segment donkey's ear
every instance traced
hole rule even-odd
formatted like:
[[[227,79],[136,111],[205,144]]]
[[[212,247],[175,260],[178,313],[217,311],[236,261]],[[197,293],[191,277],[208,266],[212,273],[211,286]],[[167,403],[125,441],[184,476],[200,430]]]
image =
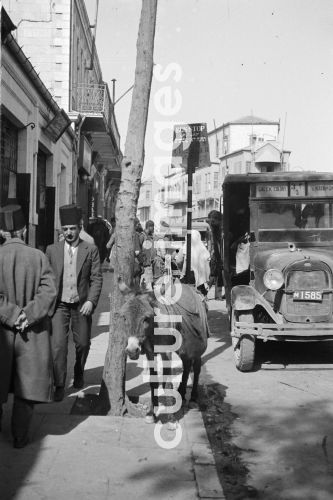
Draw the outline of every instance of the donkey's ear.
[[[121,292],[124,296],[128,295],[132,293],[134,293],[132,289],[126,285],[127,284],[123,281],[122,277],[119,277],[118,280],[118,286]]]

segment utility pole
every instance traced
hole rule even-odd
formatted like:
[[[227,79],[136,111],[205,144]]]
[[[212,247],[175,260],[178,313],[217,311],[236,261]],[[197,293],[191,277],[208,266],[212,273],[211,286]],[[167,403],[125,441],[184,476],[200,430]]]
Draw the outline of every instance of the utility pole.
[[[209,148],[207,133],[207,123],[195,123],[193,124],[182,124],[174,126],[174,141],[172,153],[173,161],[178,165],[180,157],[181,161],[180,166],[187,167],[188,186],[187,195],[187,218],[186,241],[186,266],[184,282],[193,284],[193,276],[191,270],[192,214],[193,205],[192,201],[193,189],[193,175],[195,171],[199,166],[201,159],[205,164],[210,165]]]
[[[187,164],[188,185],[187,208],[187,235],[186,258],[186,272],[185,279],[186,283],[192,283],[191,268],[191,248],[192,218],[192,208],[193,180],[193,174],[195,170],[199,165],[200,147],[200,142],[197,140],[193,140],[194,135],[192,130],[192,141],[189,147],[188,161]],[[195,128],[195,125],[190,126]]]

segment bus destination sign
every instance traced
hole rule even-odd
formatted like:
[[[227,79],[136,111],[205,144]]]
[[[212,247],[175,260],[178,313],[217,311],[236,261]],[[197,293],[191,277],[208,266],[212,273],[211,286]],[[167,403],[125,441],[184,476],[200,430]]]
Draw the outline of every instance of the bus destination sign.
[[[259,198],[281,198],[288,197],[288,184],[286,183],[282,183],[279,182],[275,183],[258,183],[256,186],[256,197]]]
[[[322,182],[318,181],[314,182],[310,181],[308,183],[308,195],[309,197],[320,198],[333,197],[333,183],[331,182]]]
[[[333,181],[308,181],[286,182],[278,182],[256,183],[256,198],[300,198],[304,197],[309,198],[333,198]]]
[[[306,194],[305,186],[305,182],[291,182],[290,185],[290,196],[293,197],[304,197]]]

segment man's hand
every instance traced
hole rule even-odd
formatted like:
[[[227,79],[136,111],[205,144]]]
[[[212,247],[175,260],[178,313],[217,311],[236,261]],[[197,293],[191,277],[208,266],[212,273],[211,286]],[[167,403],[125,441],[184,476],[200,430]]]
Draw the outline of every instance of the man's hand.
[[[23,332],[28,326],[28,321],[26,315],[24,311],[21,311],[21,312],[18,317],[14,324],[15,328],[20,332]]]
[[[86,301],[82,306],[80,310],[80,313],[86,316],[90,316],[92,313],[93,309],[93,305],[91,301]]]

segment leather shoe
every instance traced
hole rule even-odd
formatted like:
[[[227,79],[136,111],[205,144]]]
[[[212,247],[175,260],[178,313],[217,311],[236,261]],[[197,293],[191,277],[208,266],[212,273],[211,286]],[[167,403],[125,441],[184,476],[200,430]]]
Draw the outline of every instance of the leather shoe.
[[[13,447],[17,449],[23,448],[29,443],[29,439],[27,438],[22,439],[16,438],[14,438]]]
[[[60,386],[57,386],[55,390],[54,396],[54,400],[55,402],[59,402],[63,400],[64,399],[65,391],[64,387]]]
[[[80,376],[74,376],[73,387],[77,389],[82,389],[84,386],[84,379],[82,375],[78,375]]]

